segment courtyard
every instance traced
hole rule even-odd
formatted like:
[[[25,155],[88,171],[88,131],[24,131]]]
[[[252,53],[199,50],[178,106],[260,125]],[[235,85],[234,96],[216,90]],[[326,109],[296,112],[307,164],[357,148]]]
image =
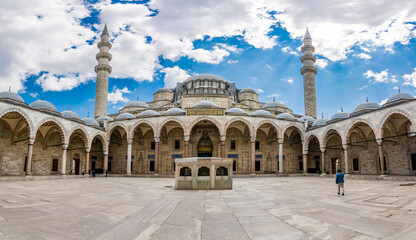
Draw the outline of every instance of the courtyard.
[[[136,178],[98,177],[96,178],[72,178],[56,180],[0,182],[0,239],[190,239],[416,239],[416,186],[413,182],[391,181],[379,181],[347,179],[345,196],[339,196],[333,178],[306,177],[265,177],[235,178],[233,190],[211,191],[174,191],[174,178]]]

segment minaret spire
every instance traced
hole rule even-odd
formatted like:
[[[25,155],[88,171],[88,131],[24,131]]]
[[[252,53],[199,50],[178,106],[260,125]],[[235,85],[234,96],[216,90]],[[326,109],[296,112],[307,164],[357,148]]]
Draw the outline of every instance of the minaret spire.
[[[317,73],[317,69],[314,65],[316,61],[316,57],[313,54],[315,48],[312,44],[312,39],[309,32],[308,27],[303,40],[304,44],[301,48],[302,53],[304,54],[300,59],[303,64],[303,66],[300,71],[303,76],[304,88],[304,95],[305,115],[310,116],[316,118],[317,116],[316,93],[315,80],[315,76]]]
[[[111,66],[109,64],[113,56],[109,52],[112,45],[109,40],[109,34],[106,23],[101,35],[101,41],[97,45],[100,51],[96,56],[98,63],[95,67],[95,71],[97,74],[96,90],[95,105],[95,111],[94,116],[95,118],[107,115],[108,88],[108,84],[109,76],[112,70]]]

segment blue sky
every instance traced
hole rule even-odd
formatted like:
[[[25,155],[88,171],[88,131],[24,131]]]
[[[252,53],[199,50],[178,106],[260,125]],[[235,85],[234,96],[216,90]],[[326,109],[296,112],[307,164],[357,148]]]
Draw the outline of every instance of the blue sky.
[[[415,95],[416,83],[416,6],[410,1],[404,1],[400,4],[387,1],[353,1],[342,6],[330,0],[316,0],[306,4],[300,0],[252,1],[229,0],[220,2],[216,1],[157,0],[153,1],[81,1],[77,0],[55,1],[42,0],[17,2],[8,0],[0,2],[0,31],[2,38],[0,46],[0,91],[6,91],[10,85],[13,90],[19,92],[28,104],[43,97],[54,104],[60,112],[69,108],[83,117],[94,112],[95,83],[96,47],[103,25],[107,23],[111,36],[113,60],[109,63],[114,69],[110,76],[108,113],[115,113],[130,100],[152,101],[152,93],[165,86],[170,87],[192,75],[204,73],[216,74],[236,83],[237,88],[251,87],[257,91],[261,102],[282,101],[297,114],[303,114],[303,82],[301,74],[300,50],[303,35],[308,26],[316,49],[318,73],[316,79],[318,114],[329,118],[342,107],[346,111],[350,112],[368,97],[370,101],[380,103],[399,90]]]

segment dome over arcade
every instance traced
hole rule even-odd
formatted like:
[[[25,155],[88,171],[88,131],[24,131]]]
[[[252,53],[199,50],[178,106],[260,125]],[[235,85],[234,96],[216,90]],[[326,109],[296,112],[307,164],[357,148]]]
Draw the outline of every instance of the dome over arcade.
[[[331,120],[335,120],[346,119],[350,117],[350,113],[341,111],[342,112],[338,112],[331,117]]]
[[[161,115],[157,112],[153,110],[149,110],[151,109],[147,110],[146,110],[140,113],[139,116],[140,117],[146,117],[155,116],[159,116]]]
[[[170,89],[166,88],[162,88],[156,91],[158,92],[155,93],[160,93],[167,92],[172,93],[174,92]]]
[[[226,79],[216,75],[210,74],[197,74],[199,75],[192,76],[188,78],[184,81],[184,83],[195,80],[206,80],[204,79],[212,80],[223,81],[229,83],[229,80]]]
[[[129,113],[122,113],[118,115],[115,119],[115,120],[119,120],[132,119],[136,117],[132,114],[130,113]]]
[[[129,108],[133,107],[144,108],[150,108],[150,106],[146,103],[142,101],[133,101],[128,103],[122,108]]]
[[[303,122],[308,122],[312,123],[316,121],[316,119],[310,116],[303,116],[299,118],[298,117],[298,121]]]
[[[192,108],[200,108],[204,107],[213,108],[220,108],[217,104],[211,101],[207,100],[203,100],[198,102],[193,105],[192,104]]]
[[[4,91],[6,92],[0,92],[0,99],[5,100],[11,100],[13,102],[20,103],[26,105],[26,104],[23,99],[18,93],[9,91]]]
[[[99,127],[99,124],[95,119],[87,117],[88,118],[83,118],[82,121],[84,121],[85,124],[89,126],[92,126]]]
[[[368,111],[380,109],[381,107],[378,103],[372,102],[365,102],[359,105],[355,108],[354,113],[360,112],[363,111]]]
[[[416,98],[412,95],[407,93],[402,93],[398,92],[400,93],[395,94],[388,98],[388,99],[385,105],[388,105],[395,102],[404,101],[413,100]]]
[[[239,93],[257,93],[252,89],[247,87],[239,91]]]
[[[43,111],[51,112],[55,113],[59,113],[58,112],[55,106],[51,103],[47,101],[41,100],[37,100],[29,105],[29,107],[35,109]]]
[[[174,107],[175,108],[171,108],[167,110],[164,114],[165,115],[184,115],[185,113],[185,111],[183,109]]]
[[[273,115],[269,112],[265,110],[258,110],[254,112],[250,115],[254,116],[267,117],[272,117]]]
[[[101,123],[105,121],[109,122],[114,120],[114,119],[108,116],[101,116],[96,119],[97,121],[97,122]]]
[[[228,115],[248,115],[243,109],[236,107],[228,109],[225,113]]]
[[[287,106],[281,102],[270,102],[265,104],[262,106],[263,110],[265,108],[287,108]]]
[[[326,118],[319,118],[321,119],[317,119],[312,125],[312,127],[315,127],[327,125],[325,124],[330,120]]]
[[[61,112],[62,117],[69,119],[73,119],[80,120],[80,118],[78,114],[72,111],[68,110]]]
[[[282,113],[276,116],[277,120],[278,119],[293,120],[297,120],[296,119],[292,114],[288,113]]]

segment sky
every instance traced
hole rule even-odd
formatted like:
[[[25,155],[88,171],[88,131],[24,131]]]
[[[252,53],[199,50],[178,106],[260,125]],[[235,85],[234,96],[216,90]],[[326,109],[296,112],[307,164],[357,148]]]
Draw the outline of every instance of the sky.
[[[350,113],[368,97],[369,101],[383,103],[392,95],[400,91],[416,95],[416,5],[413,0],[390,1],[384,0],[353,0],[349,1],[319,0],[304,1],[298,0],[191,0],[96,1],[66,0],[1,0],[0,8],[0,91],[17,91],[28,104],[43,98],[55,105],[60,112],[69,109],[76,112],[82,117],[93,115],[96,77],[94,67],[97,63],[95,56],[99,50],[97,46],[103,28],[106,23],[110,34],[112,60],[110,64],[113,70],[110,76],[108,114],[116,113],[128,102],[138,99],[151,103],[153,93],[163,87],[171,88],[188,77],[208,72],[225,78],[235,83],[238,89],[248,87],[256,90],[261,102],[281,101],[297,114],[304,115],[302,67],[300,60],[303,35],[308,27],[313,40],[317,62],[316,89],[318,114],[329,118],[341,109]]]

